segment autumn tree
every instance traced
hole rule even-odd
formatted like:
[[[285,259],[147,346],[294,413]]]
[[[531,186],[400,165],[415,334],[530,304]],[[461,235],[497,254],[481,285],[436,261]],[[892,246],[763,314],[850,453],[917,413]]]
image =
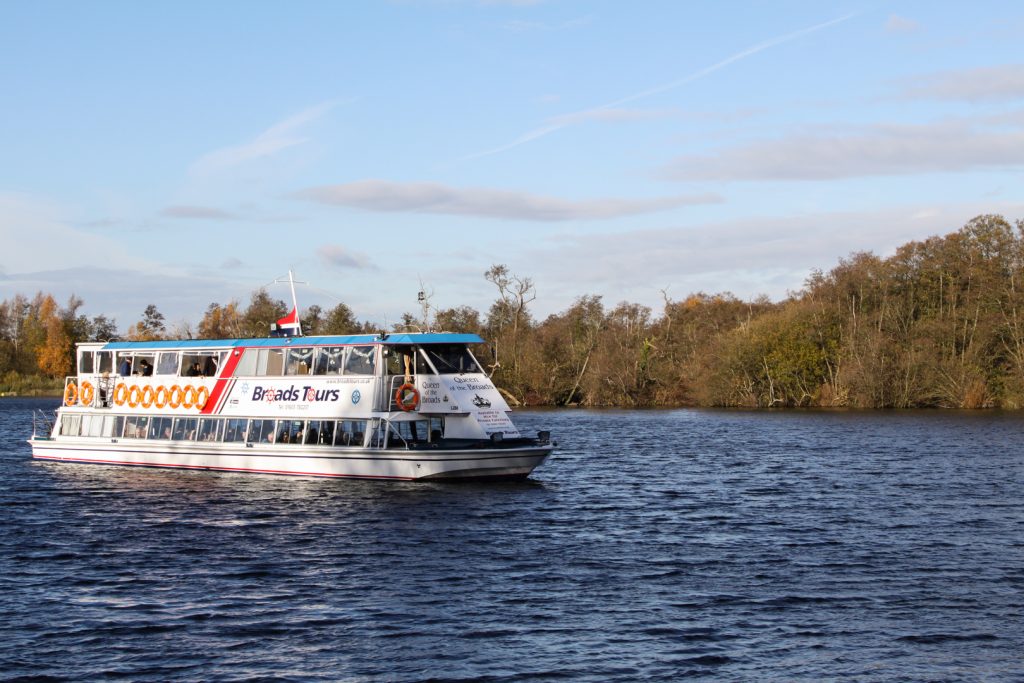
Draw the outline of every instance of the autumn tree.
[[[276,322],[287,314],[290,309],[283,301],[272,298],[263,287],[253,292],[249,305],[241,317],[241,334],[237,336],[252,337],[267,337],[270,331],[270,325]]]
[[[207,308],[202,319],[198,324],[197,331],[199,338],[206,339],[217,339],[236,338],[242,336],[243,325],[238,308],[238,302],[234,300],[223,306],[215,302],[210,304]]]
[[[304,310],[300,318],[301,328],[304,335],[318,335],[323,334],[324,320],[322,308],[318,305],[314,304]]]
[[[89,328],[89,341],[116,341],[118,336],[116,321],[101,314],[92,318]]]
[[[45,340],[36,350],[38,366],[48,377],[62,377],[69,374],[72,366],[71,357],[72,344],[65,328],[65,321],[59,316],[56,302],[48,294],[42,302],[38,312],[38,320],[41,326],[45,331]]]
[[[159,312],[155,304],[149,304],[144,311],[142,319],[130,326],[127,335],[128,339],[132,341],[150,341],[163,339],[166,331],[165,319],[162,313]]]
[[[486,325],[487,332],[494,347],[494,354],[498,368],[497,376],[514,390],[522,393],[523,387],[520,372],[521,360],[520,356],[523,332],[529,329],[531,322],[527,307],[536,297],[535,286],[530,278],[521,277],[510,272],[507,266],[498,264],[491,267],[485,274],[485,279],[495,285],[499,293],[499,297],[490,309]]]
[[[482,334],[484,330],[478,311],[467,306],[459,306],[438,311],[434,318],[435,328],[440,331],[462,333]]]
[[[323,334],[338,335],[342,335],[357,334],[363,331],[363,328],[356,319],[354,314],[349,306],[343,303],[339,303],[325,314],[323,324]]]

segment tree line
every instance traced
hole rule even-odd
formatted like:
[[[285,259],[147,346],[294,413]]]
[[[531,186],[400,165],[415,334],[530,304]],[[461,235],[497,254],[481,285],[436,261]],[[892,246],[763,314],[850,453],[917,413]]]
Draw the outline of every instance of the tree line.
[[[1012,225],[1002,216],[983,214],[952,234],[907,243],[886,259],[868,252],[852,254],[828,272],[814,271],[800,290],[775,303],[763,297],[745,302],[729,293],[696,293],[676,301],[666,295],[660,311],[628,301],[607,307],[599,295],[580,295],[568,309],[538,321],[530,312],[537,295],[533,280],[494,264],[483,276],[496,288],[496,299],[485,313],[466,306],[437,310],[423,297],[419,314],[406,313],[393,330],[439,330],[480,334],[487,344],[476,353],[511,401],[526,405],[791,407],[798,406],[1000,408],[1024,408],[1024,220]],[[63,308],[41,292],[30,300],[20,295],[0,304],[0,390],[71,373],[74,341],[113,339],[117,334],[113,320],[80,316],[81,300],[73,296]],[[253,293],[248,305],[211,303],[196,328],[167,329],[163,317],[152,304],[123,336],[127,339],[260,337],[290,308],[261,289]],[[379,325],[359,321],[343,302],[327,311],[313,305],[301,313],[305,334],[346,334],[379,332]]]

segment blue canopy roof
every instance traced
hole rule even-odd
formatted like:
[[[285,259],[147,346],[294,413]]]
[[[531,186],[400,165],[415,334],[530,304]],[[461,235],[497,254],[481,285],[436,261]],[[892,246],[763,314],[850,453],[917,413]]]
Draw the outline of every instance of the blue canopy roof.
[[[327,345],[369,345],[373,344],[392,345],[419,344],[463,344],[482,343],[483,339],[475,334],[447,333],[394,333],[381,335],[366,334],[362,335],[282,337],[272,338],[201,340],[121,341],[104,344],[102,350],[127,350],[218,349],[242,347],[277,347]]]

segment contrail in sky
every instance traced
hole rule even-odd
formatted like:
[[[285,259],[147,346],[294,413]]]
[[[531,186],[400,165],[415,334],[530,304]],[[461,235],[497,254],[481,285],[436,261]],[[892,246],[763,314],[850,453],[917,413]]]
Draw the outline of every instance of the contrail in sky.
[[[460,161],[465,161],[500,153],[540,138],[567,126],[572,122],[586,117],[591,114],[616,107],[674,89],[707,76],[729,65],[767,49],[835,25],[852,18],[857,13],[851,13],[840,17],[755,44],[712,65],[674,81],[654,87],[584,111],[558,117],[548,125],[529,131],[510,143],[464,157]]]

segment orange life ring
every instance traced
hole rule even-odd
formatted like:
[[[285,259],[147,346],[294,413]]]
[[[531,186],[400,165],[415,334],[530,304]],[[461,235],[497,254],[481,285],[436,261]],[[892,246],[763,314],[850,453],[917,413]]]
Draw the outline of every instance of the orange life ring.
[[[166,387],[161,385],[155,389],[153,403],[157,409],[163,409],[167,403],[168,399],[168,391]]]
[[[203,385],[196,390],[196,395],[194,407],[199,410],[203,409],[209,399],[210,393],[208,389]]]
[[[94,396],[94,387],[89,381],[83,381],[79,390],[79,399],[82,405],[89,406],[92,404]]]
[[[190,385],[184,387],[182,392],[181,407],[187,409],[192,408],[197,398],[195,388]]]
[[[181,387],[177,385],[172,385],[168,391],[167,404],[171,409],[176,409],[181,405],[183,394]]]
[[[397,388],[394,399],[397,405],[404,411],[408,412],[416,409],[419,404],[420,398],[419,392],[412,383],[406,383]]]
[[[78,394],[77,387],[73,381],[66,386],[64,393],[64,401],[66,406],[73,406],[77,402]]]
[[[129,390],[125,384],[119,384],[114,388],[113,398],[115,405],[121,406],[125,404]]]
[[[141,395],[141,407],[147,409],[151,407],[155,398],[155,393],[152,386],[147,385],[142,388]]]
[[[127,403],[130,408],[134,408],[138,406],[141,398],[141,388],[137,385],[133,385],[128,389],[127,399]]]

